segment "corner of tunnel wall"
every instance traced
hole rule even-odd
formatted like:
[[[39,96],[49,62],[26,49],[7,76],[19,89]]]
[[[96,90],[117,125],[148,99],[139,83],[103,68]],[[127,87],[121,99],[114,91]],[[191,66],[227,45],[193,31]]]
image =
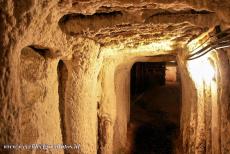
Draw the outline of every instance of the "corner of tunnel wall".
[[[225,50],[219,50],[216,55],[217,56],[217,60],[216,65],[219,67],[217,79],[218,88],[217,99],[219,108],[219,128],[220,140],[219,138],[220,149],[221,153],[229,153],[230,151],[230,147],[228,143],[230,142],[230,136],[229,138],[230,132],[230,86],[229,78],[230,74],[230,67],[229,58],[230,58],[228,55],[229,49]]]
[[[101,91],[102,91],[98,114],[99,122],[99,132],[102,134],[98,136],[103,140],[99,143],[100,153],[106,154],[109,153],[121,153],[126,151],[127,125],[129,120],[130,108],[130,72],[133,62],[132,58],[128,60],[128,62],[126,58],[120,58],[106,57],[103,61],[103,67],[100,74],[101,82]]]
[[[128,125],[130,114],[130,72],[132,65],[132,60],[128,61],[125,61],[125,60],[116,66],[115,74],[115,79],[114,81],[116,85],[115,91],[116,95],[117,116],[115,125],[114,130],[116,130],[116,134],[114,134],[114,153],[124,153],[127,149],[126,145],[127,141],[127,133]]]
[[[108,153],[112,153],[113,149],[113,145],[114,125],[116,117],[116,104],[115,89],[114,80],[115,64],[115,60],[110,58],[104,58],[103,61],[102,68],[100,73],[101,83],[101,97],[98,110],[98,140],[100,140],[98,143],[98,152],[104,154]]]
[[[183,152],[186,153],[194,153],[194,149],[190,147],[195,147],[195,137],[196,121],[197,117],[196,116],[196,104],[197,98],[195,84],[189,75],[187,66],[185,61],[184,60],[184,55],[180,54],[179,54],[177,58],[178,68],[180,72],[181,83],[182,87],[182,93],[181,120],[180,124],[181,130],[181,136],[183,144]]]
[[[209,57],[212,62],[216,72],[215,80],[211,81],[210,83],[204,82],[200,85],[200,89],[195,82],[194,84],[197,91],[197,115],[196,126],[195,128],[197,136],[195,140],[196,145],[194,149],[198,152],[215,153],[229,153],[230,149],[228,144],[230,140],[229,137],[230,134],[229,129],[230,129],[229,122],[229,103],[230,99],[229,82],[229,75],[230,77],[229,70],[230,66],[229,63],[230,57],[229,50],[223,51],[225,50],[219,50],[215,52],[217,53],[212,53]],[[222,24],[223,27],[229,27],[229,24]],[[183,114],[181,118],[183,119]],[[181,122],[183,125],[183,121]]]
[[[178,65],[181,73],[182,91],[182,108],[181,123],[181,127],[183,142],[183,148],[185,153],[229,153],[229,145],[227,144],[229,141],[229,123],[228,119],[229,107],[229,61],[227,54],[223,52],[219,51],[208,55],[210,61],[211,61],[216,74],[212,80],[208,81],[195,78],[203,73],[200,72],[199,74],[193,72],[187,63],[187,62],[183,60],[183,56],[179,55],[178,58]],[[198,60],[190,61],[188,63],[199,63],[199,58]],[[196,69],[200,69],[198,66]]]

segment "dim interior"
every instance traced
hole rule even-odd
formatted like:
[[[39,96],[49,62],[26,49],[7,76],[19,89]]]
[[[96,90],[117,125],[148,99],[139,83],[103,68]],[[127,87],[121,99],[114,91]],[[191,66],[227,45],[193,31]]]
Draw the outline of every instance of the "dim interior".
[[[204,0],[200,1],[190,0],[106,0],[1,0],[0,5],[0,126],[0,153],[7,154],[47,153],[54,154],[113,154],[148,153],[205,154],[230,154],[230,49],[230,0]],[[38,146],[45,145],[52,145],[45,148],[32,147],[34,144]],[[18,144],[23,144],[19,148]]]
[[[131,73],[131,91],[130,120],[128,128],[128,140],[132,142],[131,153],[139,154],[144,153],[149,153],[164,154],[180,152],[180,123],[181,99],[181,91],[179,75],[175,61],[173,62],[137,62],[132,66]]]

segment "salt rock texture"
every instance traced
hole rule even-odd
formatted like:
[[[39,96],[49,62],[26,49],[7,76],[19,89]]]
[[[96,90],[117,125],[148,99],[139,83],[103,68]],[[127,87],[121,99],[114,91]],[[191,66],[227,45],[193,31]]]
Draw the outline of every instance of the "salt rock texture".
[[[230,153],[229,88],[229,69],[230,51],[226,50],[213,54],[212,58],[218,71],[216,78],[216,85],[210,91],[205,83],[201,86],[196,83],[189,71],[184,57],[188,52],[187,43],[218,25],[224,30],[230,26],[230,0],[204,0],[200,1],[190,0],[113,0],[109,1],[103,0],[0,0],[0,6],[0,123],[0,144],[62,144],[80,144],[80,149],[77,151],[58,149],[48,149],[46,153],[81,153],[88,154],[101,153],[106,154],[115,153],[119,154],[126,151],[126,144],[127,124],[129,120],[129,105],[130,69],[135,61],[151,61],[164,60],[171,57],[177,61],[181,73],[182,87],[182,98],[181,135],[183,142],[183,153]],[[32,151],[7,150],[1,147],[0,153],[31,153]],[[34,154],[45,152],[33,149]],[[155,59],[150,57],[161,55]],[[213,90],[216,95],[211,95]]]

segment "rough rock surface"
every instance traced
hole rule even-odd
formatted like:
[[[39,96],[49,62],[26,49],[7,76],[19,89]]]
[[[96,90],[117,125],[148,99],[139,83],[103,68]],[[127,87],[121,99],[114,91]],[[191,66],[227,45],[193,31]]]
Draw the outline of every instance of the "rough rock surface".
[[[177,56],[181,71],[183,89],[182,116],[181,125],[184,153],[205,153],[205,149],[211,149],[213,153],[229,153],[230,148],[228,144],[230,140],[229,127],[229,84],[228,80],[229,70],[229,52],[224,55],[215,55],[214,60],[218,69],[216,100],[211,99],[212,104],[216,102],[219,109],[217,113],[212,112],[212,116],[203,116],[204,112],[208,114],[212,111],[202,111],[207,108],[204,104],[205,100],[210,98],[203,97],[202,90],[198,90],[189,73],[183,54],[188,52],[186,47],[187,43],[201,34],[220,24],[223,29],[230,26],[230,0],[204,0],[200,1],[192,0],[75,0],[0,0],[0,109],[0,144],[31,143],[46,143],[53,144],[57,143],[80,144],[79,153],[90,154],[97,153],[118,153],[125,147],[127,122],[129,118],[129,72],[133,63],[142,60],[143,56],[170,55]],[[59,110],[60,98],[57,67],[60,60],[66,65],[68,76],[64,93],[64,101],[65,111]],[[211,127],[212,131],[217,129],[217,136],[209,137],[210,130],[202,130]],[[0,153],[19,153],[18,151],[1,149]],[[212,126],[204,122],[204,117],[211,118]],[[52,154],[58,151],[50,150]],[[66,125],[64,131],[62,125]],[[58,152],[63,153],[63,149]],[[213,116],[218,114],[217,118]],[[202,134],[207,131],[206,135]]]

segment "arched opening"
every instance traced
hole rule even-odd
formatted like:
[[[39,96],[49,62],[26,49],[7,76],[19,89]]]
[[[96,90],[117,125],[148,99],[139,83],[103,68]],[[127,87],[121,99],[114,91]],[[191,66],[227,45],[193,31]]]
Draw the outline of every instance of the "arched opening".
[[[180,123],[181,101],[181,94],[180,81],[178,73],[177,66],[175,62],[138,62],[133,65],[131,72],[131,81],[130,85],[131,89],[130,114],[130,120],[128,128],[128,139],[131,143],[131,153],[138,154],[145,153],[164,154],[168,154],[173,153],[180,150],[180,137]]]

